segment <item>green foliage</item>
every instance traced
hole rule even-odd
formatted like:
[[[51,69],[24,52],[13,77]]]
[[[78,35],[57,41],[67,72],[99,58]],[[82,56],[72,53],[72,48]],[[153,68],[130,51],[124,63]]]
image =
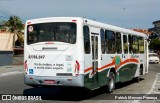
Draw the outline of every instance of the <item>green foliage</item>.
[[[19,17],[15,16],[11,16],[10,18],[5,24],[9,29],[9,31],[13,33],[17,33],[22,30],[23,30],[23,24]]]
[[[24,28],[23,24],[19,17],[17,16],[11,16],[9,20],[5,23],[5,25],[11,33],[14,33],[13,40],[13,47],[15,47],[15,40],[14,42],[15,38],[15,35],[17,35],[19,40],[20,40],[22,46],[23,44],[23,40],[22,36],[23,38],[22,33],[23,35],[22,31]]]
[[[152,50],[160,50],[160,39],[156,38],[157,39],[152,39],[150,42],[149,49]]]

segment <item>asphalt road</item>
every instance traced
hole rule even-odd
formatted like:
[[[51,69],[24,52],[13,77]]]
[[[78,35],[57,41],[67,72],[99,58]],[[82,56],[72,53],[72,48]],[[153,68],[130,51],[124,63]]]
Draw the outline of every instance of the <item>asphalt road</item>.
[[[0,94],[15,94],[34,95],[45,95],[45,97],[41,98],[44,100],[40,101],[0,101],[0,103],[19,103],[45,103],[56,102],[62,103],[71,102],[75,102],[98,103],[141,103],[145,102],[152,103],[160,103],[160,101],[154,101],[134,100],[108,100],[113,97],[114,94],[142,94],[146,95],[153,94],[159,94],[160,97],[160,73],[160,64],[150,64],[149,69],[149,73],[141,77],[141,81],[138,83],[133,80],[125,83],[117,84],[114,93],[110,94],[105,93],[104,88],[101,88],[90,92],[81,88],[69,88],[71,89],[65,88],[57,88],[59,87],[53,88],[43,88],[45,87],[37,88],[33,88],[24,84],[23,79],[23,74],[10,75],[2,76],[0,78]]]

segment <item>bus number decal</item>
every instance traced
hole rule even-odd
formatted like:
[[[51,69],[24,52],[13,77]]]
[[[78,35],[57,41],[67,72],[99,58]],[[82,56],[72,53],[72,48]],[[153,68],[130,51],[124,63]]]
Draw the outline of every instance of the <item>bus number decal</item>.
[[[45,55],[30,55],[29,54],[28,59],[44,59],[45,57]]]

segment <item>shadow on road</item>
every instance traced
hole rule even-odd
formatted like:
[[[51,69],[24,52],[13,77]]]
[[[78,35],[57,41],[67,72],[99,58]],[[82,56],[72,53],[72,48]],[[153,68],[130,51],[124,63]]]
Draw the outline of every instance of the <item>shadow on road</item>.
[[[116,89],[124,88],[125,87],[135,83],[138,83],[136,79],[134,78],[133,80],[122,83],[117,83],[116,85]],[[140,79],[139,82],[143,81],[145,79],[143,78],[138,78]]]
[[[89,91],[89,90],[83,88],[69,87],[38,87],[36,88],[32,88],[26,89],[23,91],[23,95],[28,96],[41,96],[42,98],[42,100],[53,100],[70,101],[79,101],[88,99],[92,99],[94,100],[97,98],[95,97],[103,94],[106,93],[106,87],[102,87],[93,91]],[[122,83],[117,83],[116,85],[116,89],[119,89],[130,85],[136,82],[137,81],[131,80],[133,81],[130,81]],[[140,82],[141,81],[145,79],[140,78]]]
[[[35,88],[26,89],[23,91],[23,95],[28,96],[41,96],[42,98],[42,100],[55,100],[70,101],[78,101],[88,99],[90,96],[90,91],[87,90],[83,88],[67,87],[69,88],[65,87],[39,87]]]

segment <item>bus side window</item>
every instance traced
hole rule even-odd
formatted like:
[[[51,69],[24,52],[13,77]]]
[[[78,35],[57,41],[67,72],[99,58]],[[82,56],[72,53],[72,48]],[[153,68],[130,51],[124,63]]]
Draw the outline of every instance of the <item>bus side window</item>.
[[[132,35],[129,34],[128,36],[129,44],[129,53],[132,54],[133,52],[133,42]]]
[[[105,52],[105,37],[104,30],[102,29],[100,30],[101,42],[101,49],[103,55]]]
[[[127,35],[123,35],[123,44],[124,50],[124,54],[127,54],[128,52],[128,44],[127,39]]]
[[[105,30],[105,50],[107,54],[108,52],[108,41],[107,30]]]
[[[143,37],[139,37],[139,53],[144,53],[144,38]]]
[[[105,33],[105,36],[107,36],[107,42],[106,42],[108,49],[107,53],[112,54],[110,53],[115,53],[116,51],[116,45],[115,40],[116,36],[114,31],[110,31],[108,29]]]
[[[86,54],[90,54],[90,36],[89,27],[88,26],[84,26],[83,28],[83,32],[84,44],[84,50]]]
[[[121,38],[121,33],[120,32],[116,32],[116,52],[118,53],[122,53],[122,49]]]
[[[133,46],[132,44],[133,49],[133,53],[138,53],[139,52],[139,48],[138,37],[137,36],[133,36]]]

